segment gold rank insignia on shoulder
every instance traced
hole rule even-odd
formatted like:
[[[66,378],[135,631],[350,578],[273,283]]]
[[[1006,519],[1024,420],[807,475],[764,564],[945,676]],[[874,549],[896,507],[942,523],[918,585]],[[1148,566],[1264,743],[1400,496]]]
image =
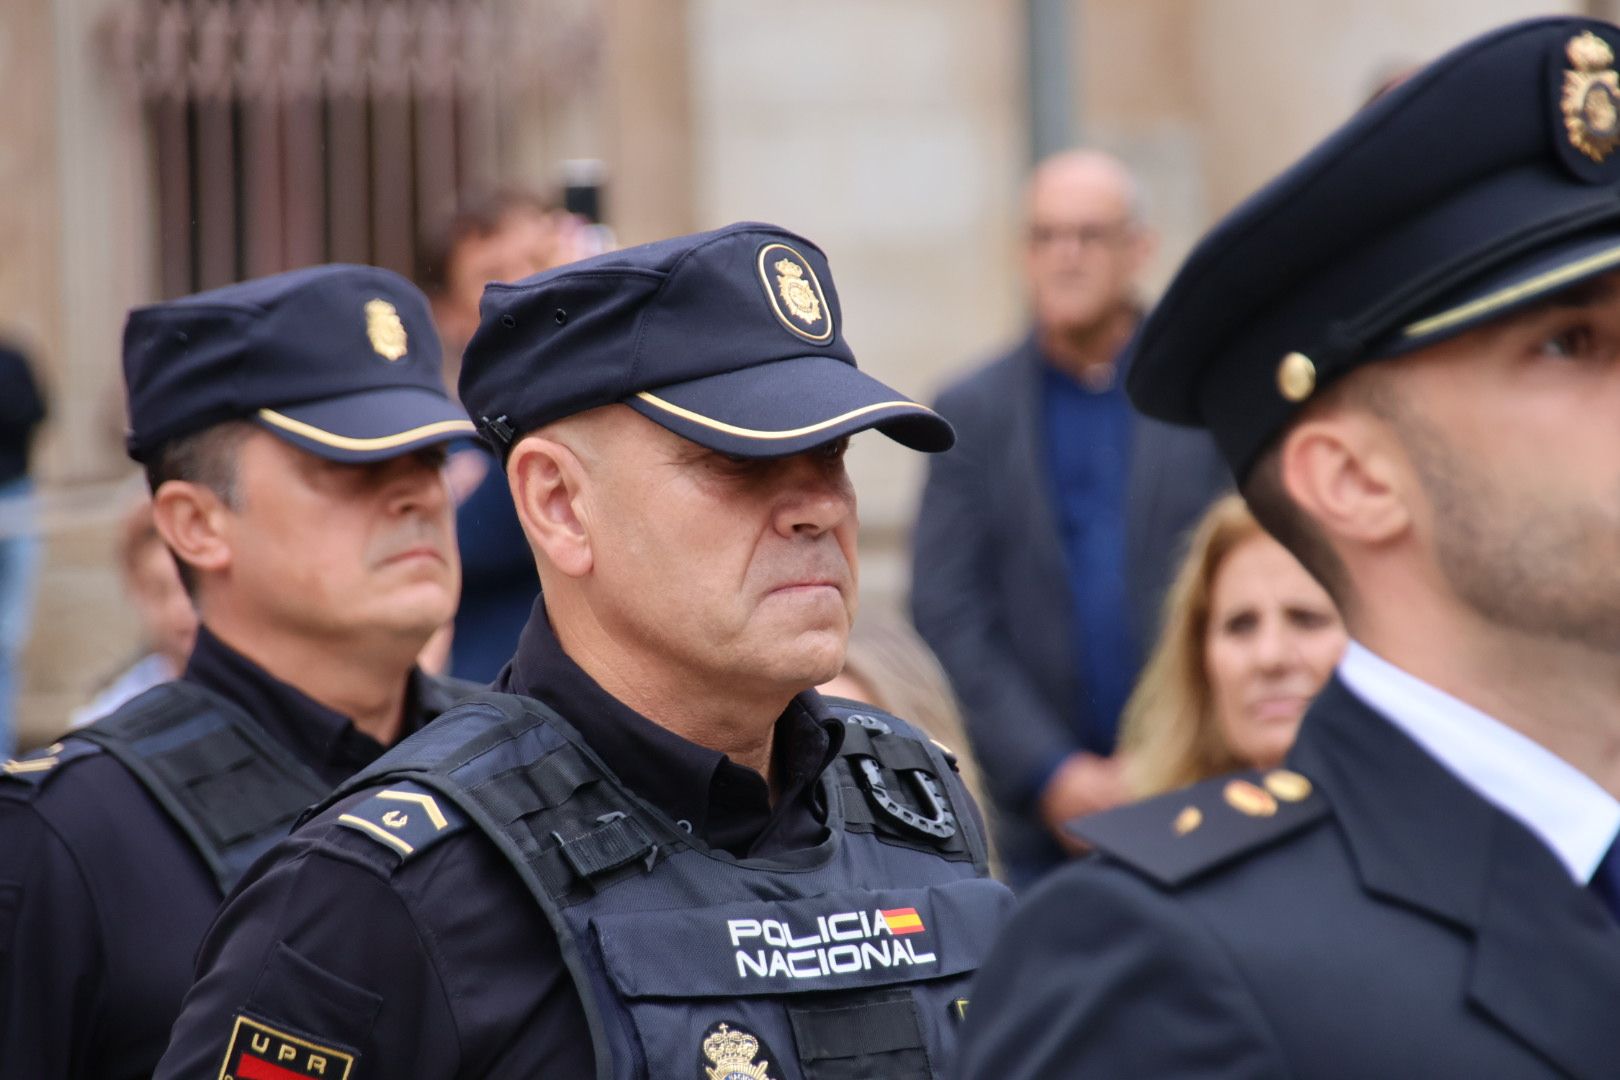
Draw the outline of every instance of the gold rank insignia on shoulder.
[[[1223,797],[1227,804],[1246,816],[1257,817],[1271,817],[1277,813],[1278,805],[1276,798],[1266,790],[1246,780],[1232,780],[1223,788]]]
[[[1203,824],[1203,813],[1197,806],[1187,805],[1176,816],[1172,825],[1173,830],[1177,836],[1185,836],[1198,829]]]
[[[1564,74],[1561,108],[1568,138],[1571,144],[1594,162],[1601,163],[1620,143],[1620,77],[1614,69],[1614,53],[1609,44],[1589,30],[1570,39],[1565,50],[1571,67]]]
[[[816,343],[824,343],[832,339],[834,331],[832,315],[821,286],[810,263],[796,250],[782,243],[771,243],[761,246],[757,256],[757,267],[760,280],[773,311],[782,325],[801,338]]]
[[[63,743],[57,742],[30,756],[22,758],[12,758],[0,763],[0,771],[8,775],[19,775],[49,771],[59,764],[58,754],[63,750]]]
[[[1275,769],[1265,774],[1261,781],[1265,789],[1278,799],[1290,803],[1302,801],[1312,793],[1313,787],[1310,781],[1299,773],[1286,769]]]
[[[406,330],[395,306],[387,301],[379,298],[368,301],[364,307],[367,334],[374,351],[387,360],[396,361],[405,355],[408,349],[408,338]]]
[[[704,1070],[703,1080],[775,1080],[769,1071],[770,1063],[760,1052],[761,1041],[741,1027],[732,1027],[730,1023],[722,1022],[709,1027],[702,1042],[702,1053],[710,1064],[706,1066],[700,1065]]]
[[[220,1072],[221,1080],[293,1080],[297,1078],[322,1078],[326,1080],[347,1080],[355,1060],[354,1053],[332,1046],[323,1045],[238,1014]]]
[[[407,859],[452,832],[464,819],[455,809],[427,792],[409,787],[396,787],[379,791],[336,817],[338,824],[363,834]]]

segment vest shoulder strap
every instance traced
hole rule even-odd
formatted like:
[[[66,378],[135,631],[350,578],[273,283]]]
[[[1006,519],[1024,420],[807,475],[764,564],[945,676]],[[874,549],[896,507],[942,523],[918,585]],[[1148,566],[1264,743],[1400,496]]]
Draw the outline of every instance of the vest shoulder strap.
[[[564,907],[626,876],[647,872],[662,858],[687,846],[683,835],[621,788],[569,724],[541,702],[522,696],[490,692],[473,695],[348,781],[305,815],[307,819],[363,791],[368,797],[340,807],[339,822],[369,836],[403,864],[468,824],[478,825],[512,863],[531,890]],[[410,852],[394,841],[403,837],[379,816],[402,808],[385,796],[393,791],[418,791],[434,798],[447,822],[421,845],[406,837]]]
[[[845,699],[823,697],[828,710],[845,724],[844,740],[833,779],[844,788],[843,807],[847,826],[857,831],[873,832],[889,842],[920,848],[951,858],[971,860],[983,875],[989,872],[988,842],[981,820],[957,771],[955,754],[911,723],[868,704]]]
[[[326,793],[324,782],[235,705],[191,682],[175,681],[153,688],[90,727],[74,732],[70,740],[93,744],[120,761],[192,843],[224,893],[229,890],[254,859],[289,830],[302,808]]]

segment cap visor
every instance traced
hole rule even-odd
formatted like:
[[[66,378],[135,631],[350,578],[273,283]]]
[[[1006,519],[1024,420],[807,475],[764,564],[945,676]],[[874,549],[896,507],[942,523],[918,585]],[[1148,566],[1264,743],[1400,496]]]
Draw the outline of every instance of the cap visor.
[[[275,409],[261,408],[254,417],[264,428],[293,444],[331,461],[358,463],[393,458],[430,445],[474,436],[477,430],[462,408],[449,398],[419,387],[389,387]]]
[[[956,438],[950,424],[930,409],[907,398],[841,360],[823,355],[777,361],[660,388],[630,396],[625,403],[656,423],[696,443],[722,453],[746,457],[774,457],[797,453],[873,427],[907,447],[929,453],[950,449]]]
[[[1408,324],[1400,332],[1391,352],[1400,352],[1427,345],[1523,308],[1586,280],[1620,268],[1620,231],[1565,239],[1552,249],[1541,249],[1469,285],[1444,303],[1432,314]]]

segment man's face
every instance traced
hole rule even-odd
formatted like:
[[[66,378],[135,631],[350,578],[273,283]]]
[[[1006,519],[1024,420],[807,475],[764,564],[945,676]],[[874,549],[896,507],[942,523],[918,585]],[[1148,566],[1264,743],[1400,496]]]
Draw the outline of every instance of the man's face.
[[[460,571],[450,500],[442,472],[444,450],[432,448],[380,462],[358,465],[333,463],[257,429],[242,441],[237,462],[235,510],[226,510],[226,538],[232,555],[224,586],[245,613],[281,629],[319,639],[357,643],[390,638],[416,649],[453,613],[459,595]]]
[[[1110,165],[1084,159],[1052,161],[1038,170],[1030,184],[1025,263],[1035,320],[1044,330],[1062,335],[1086,332],[1111,318],[1132,302],[1132,291],[1147,258],[1147,238],[1134,218],[1125,174]]]
[[[657,665],[709,686],[720,680],[745,690],[795,693],[835,676],[841,669],[856,602],[856,499],[844,466],[845,440],[794,456],[762,460],[728,458],[676,436],[626,408],[615,407],[603,413],[604,429],[592,438],[599,451],[587,467],[587,513],[593,556],[593,602],[608,631],[641,650]]]
[[[1539,638],[1579,641],[1610,652],[1620,652],[1620,276],[1611,275],[1578,287],[1552,301],[1390,363],[1388,418],[1410,458],[1428,504],[1419,515],[1419,530],[1428,529],[1430,554],[1457,597],[1491,624]]]

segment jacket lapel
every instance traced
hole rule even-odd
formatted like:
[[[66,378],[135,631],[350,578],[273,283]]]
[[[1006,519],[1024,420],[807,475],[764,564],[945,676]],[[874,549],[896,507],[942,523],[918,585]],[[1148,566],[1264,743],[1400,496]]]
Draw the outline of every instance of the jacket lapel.
[[[1525,827],[1484,800],[1334,679],[1311,709],[1289,763],[1322,787],[1342,828],[1363,885],[1370,893],[1452,924],[1473,938],[1466,994],[1471,1004],[1569,1075],[1581,1078],[1613,1077],[1620,1062],[1620,931],[1597,899],[1573,882],[1554,854]]]
[[[1009,488],[1010,504],[1018,508],[1024,522],[1030,573],[1041,580],[1064,583],[1065,602],[1067,575],[1045,446],[1041,380],[1044,361],[1040,358],[1032,336],[1013,354],[1011,370],[1013,384],[1009,394],[1005,468],[1000,475]]]

